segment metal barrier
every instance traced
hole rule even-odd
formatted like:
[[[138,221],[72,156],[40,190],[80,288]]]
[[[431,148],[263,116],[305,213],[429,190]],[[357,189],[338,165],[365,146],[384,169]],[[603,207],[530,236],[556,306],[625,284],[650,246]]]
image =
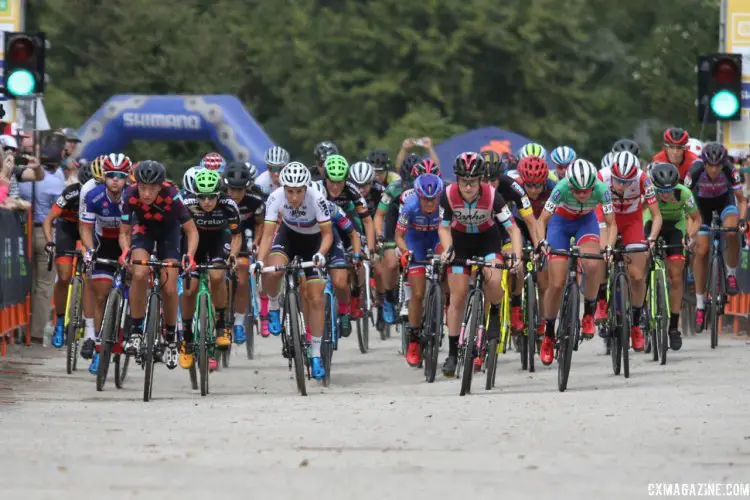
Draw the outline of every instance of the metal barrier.
[[[6,356],[8,342],[14,342],[16,334],[20,329],[24,329],[24,341],[27,345],[31,343],[30,320],[31,316],[30,295],[30,289],[26,294],[10,293],[8,292],[26,288],[18,286],[23,282],[28,288],[29,276],[21,274],[30,272],[29,254],[31,256],[31,247],[30,228],[32,227],[31,212],[19,213],[0,209],[0,241],[2,245],[2,272],[0,272],[0,356]]]

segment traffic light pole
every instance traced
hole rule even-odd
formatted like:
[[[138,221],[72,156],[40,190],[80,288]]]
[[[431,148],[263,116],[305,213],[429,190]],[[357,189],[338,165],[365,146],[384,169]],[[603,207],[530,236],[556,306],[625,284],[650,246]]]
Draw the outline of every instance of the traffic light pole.
[[[727,6],[727,0],[721,0],[720,7],[719,32],[719,45],[718,52],[722,52],[725,51],[726,43],[726,21],[728,7]],[[723,132],[723,122],[720,121],[716,123],[716,141],[722,145],[724,141]],[[703,137],[703,133],[701,131],[701,138]],[[705,117],[704,119],[704,126],[705,124]]]

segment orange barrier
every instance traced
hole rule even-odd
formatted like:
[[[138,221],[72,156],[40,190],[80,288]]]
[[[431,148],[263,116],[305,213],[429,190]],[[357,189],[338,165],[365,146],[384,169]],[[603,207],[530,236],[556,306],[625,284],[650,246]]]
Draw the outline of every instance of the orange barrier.
[[[724,316],[731,316],[733,321],[732,328],[733,333],[736,334],[740,333],[740,321],[741,319],[745,320],[750,319],[750,294],[739,294],[730,298],[725,308],[724,315],[719,318],[719,331],[722,331]]]
[[[30,320],[31,316],[31,305],[30,294],[27,294],[24,303],[13,305],[0,310],[0,356],[3,357],[7,355],[7,341],[14,342],[14,335],[18,328],[24,328],[24,342],[27,346],[31,344]],[[27,255],[31,255],[32,247],[31,237],[27,237]],[[27,228],[32,228],[32,215],[29,209],[27,217]]]

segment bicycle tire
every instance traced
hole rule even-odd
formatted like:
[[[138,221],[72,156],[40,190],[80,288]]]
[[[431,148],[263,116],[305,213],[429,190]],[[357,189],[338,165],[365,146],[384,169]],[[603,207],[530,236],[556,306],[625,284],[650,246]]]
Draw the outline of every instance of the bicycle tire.
[[[325,374],[322,382],[324,387],[328,387],[330,384],[330,378],[333,350],[334,350],[333,341],[333,321],[336,316],[333,311],[334,303],[330,295],[325,294],[325,315],[323,337],[321,345],[321,360],[323,363]]]
[[[124,353],[116,355],[115,360],[115,385],[118,389],[122,389],[125,380],[126,380],[131,356]],[[122,334],[130,331],[131,319],[129,305],[126,301],[125,305],[122,332]],[[121,335],[118,340],[122,344],[124,340]]]
[[[424,366],[426,381],[429,383],[433,383],[436,377],[440,345],[443,332],[442,299],[442,290],[439,286],[435,286],[428,283],[429,290],[427,295],[428,299],[425,309],[426,327],[424,333],[427,340],[424,358],[425,361]]]
[[[498,338],[493,338],[488,341],[487,346],[487,355],[485,363],[486,373],[486,377],[485,390],[490,390],[495,387],[495,381],[498,357],[497,351],[499,340]]]
[[[256,328],[255,317],[254,313],[250,313],[245,316],[245,326],[247,339],[245,344],[246,346],[246,354],[248,360],[254,360],[254,340],[256,332]]]
[[[77,334],[79,329],[80,317],[82,306],[82,300],[80,297],[83,287],[83,282],[81,278],[76,276],[72,278],[71,283],[70,304],[68,304],[69,310],[68,317],[69,321],[65,331],[66,339],[65,338],[67,352],[66,369],[67,374],[71,374],[76,370],[77,364],[78,342]]]
[[[154,354],[155,344],[159,334],[159,320],[161,312],[160,307],[160,300],[158,295],[152,294],[149,298],[146,314],[146,319],[144,331],[144,341],[146,345],[145,356],[143,361],[145,369],[143,399],[145,403],[152,399],[153,379],[155,361]]]
[[[622,371],[625,378],[629,378],[630,371],[629,360],[629,355],[632,324],[632,305],[630,297],[630,286],[629,281],[626,275],[623,273],[618,276],[619,285],[621,291],[621,296],[622,304],[619,313],[621,314],[620,329],[620,338],[622,361]],[[615,292],[617,295],[617,284],[616,282]]]
[[[198,307],[198,327],[197,332],[194,332],[194,344],[197,348],[198,352],[198,357],[199,381],[201,396],[206,396],[209,392],[209,376],[208,343],[208,330],[211,326],[209,323],[209,308],[208,297],[205,293],[200,296]],[[195,340],[197,336],[197,343]]]
[[[112,289],[108,295],[104,310],[100,333],[102,339],[96,381],[96,391],[102,391],[106,382],[111,358],[114,345],[119,336],[119,331],[121,298],[122,292],[118,289]]]
[[[665,293],[666,284],[663,272],[657,276],[656,282],[657,290],[656,300],[659,312],[656,328],[658,332],[656,345],[659,349],[659,360],[661,365],[665,365],[667,361],[667,352],[669,349],[669,320],[666,313],[668,309],[667,297]]]
[[[462,371],[460,397],[470,393],[473,373],[473,362],[474,358],[473,353],[476,341],[476,334],[479,323],[484,317],[484,309],[480,292],[476,291],[470,297],[468,302],[470,310],[464,340],[464,345],[465,351]],[[482,353],[477,353],[478,357]]]
[[[220,350],[221,362],[222,368],[228,368],[230,363],[231,347],[232,346],[230,346],[225,349]]]
[[[709,278],[708,297],[709,301],[708,316],[710,319],[710,327],[711,349],[715,349],[718,345],[720,296],[720,281],[719,270],[724,268],[720,258],[715,255],[711,261],[711,267],[709,271]]]
[[[529,373],[535,373],[535,360],[537,341],[538,308],[536,284],[531,276],[527,276],[525,289],[526,295],[526,318],[527,340],[527,357],[528,355],[527,368]]]
[[[620,375],[622,367],[622,338],[620,334],[620,327],[618,323],[618,315],[616,309],[617,305],[616,296],[616,291],[614,287],[615,280],[613,278],[612,283],[609,307],[608,321],[610,349],[610,353],[614,375]]]
[[[292,338],[294,353],[294,358],[295,376],[298,390],[303,397],[307,395],[305,383],[305,366],[303,349],[302,344],[302,333],[300,325],[300,310],[298,302],[298,296],[296,292],[287,294],[288,308],[287,307],[288,321],[290,331],[289,333]]]
[[[579,287],[578,282],[570,279],[567,292],[564,291],[561,313],[560,323],[558,327],[559,349],[558,356],[558,388],[559,392],[565,392],[567,388],[572,362],[572,355],[577,336],[575,331],[578,327],[578,318],[580,302]],[[561,328],[562,330],[562,335],[559,334]]]

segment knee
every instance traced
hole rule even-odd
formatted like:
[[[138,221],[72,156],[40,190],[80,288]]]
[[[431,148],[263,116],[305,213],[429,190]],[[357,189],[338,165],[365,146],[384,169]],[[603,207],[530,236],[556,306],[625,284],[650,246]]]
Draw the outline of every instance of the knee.
[[[312,310],[319,311],[323,311],[324,307],[324,295],[322,291],[318,292],[316,290],[316,293],[308,294],[307,301],[308,299],[308,305]]]
[[[168,295],[176,295],[177,293],[176,281],[173,279],[169,279],[164,282],[162,286],[162,290],[163,294]]]
[[[145,266],[134,266],[132,276],[132,281],[139,283],[145,283],[148,279],[150,272],[149,268]]]

